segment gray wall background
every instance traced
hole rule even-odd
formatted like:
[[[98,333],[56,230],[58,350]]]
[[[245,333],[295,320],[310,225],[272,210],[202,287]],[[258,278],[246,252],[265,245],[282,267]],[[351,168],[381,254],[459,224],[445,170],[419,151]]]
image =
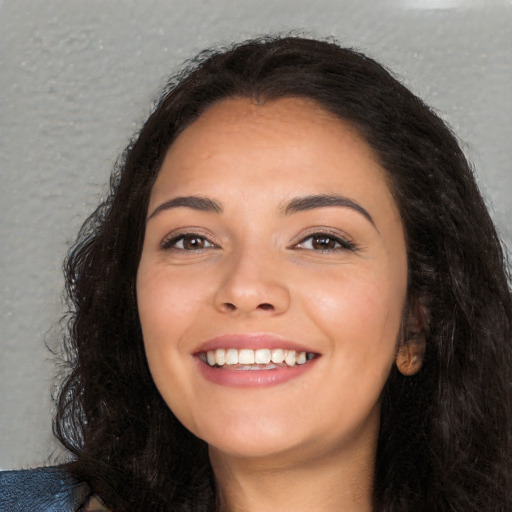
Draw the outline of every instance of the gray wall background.
[[[360,48],[392,68],[411,88],[439,111],[460,137],[478,172],[478,180],[504,239],[512,249],[512,96],[512,0],[207,0],[0,0],[0,139],[1,193],[0,237],[1,306],[0,363],[0,468],[26,467],[56,461],[60,450],[51,440],[51,394],[56,366],[44,343],[59,338],[55,326],[63,312],[61,262],[80,224],[97,203],[116,157],[150,109],[152,100],[167,77],[182,61],[206,47],[270,32],[296,31],[319,36],[335,36],[340,42]]]

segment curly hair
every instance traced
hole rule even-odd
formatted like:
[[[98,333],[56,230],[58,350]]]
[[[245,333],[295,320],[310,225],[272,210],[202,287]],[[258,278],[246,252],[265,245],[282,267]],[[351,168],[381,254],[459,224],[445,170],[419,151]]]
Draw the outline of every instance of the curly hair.
[[[216,511],[216,492],[206,444],[182,427],[155,388],[146,361],[136,303],[135,282],[144,234],[149,195],[167,150],[180,133],[214,103],[230,97],[245,97],[261,102],[286,97],[307,98],[354,126],[372,148],[385,171],[403,222],[407,246],[409,300],[422,305],[428,312],[427,348],[423,368],[414,376],[403,376],[394,367],[383,391],[374,490],[374,509],[380,512],[416,511],[493,512],[512,510],[512,299],[509,269],[502,245],[475,182],[473,173],[453,134],[442,120],[377,62],[352,49],[341,48],[335,43],[295,37],[271,37],[248,41],[226,49],[203,52],[167,84],[153,112],[116,164],[110,183],[110,194],[85,223],[64,265],[71,308],[66,347],[71,366],[58,397],[55,434],[76,459],[67,466],[72,473],[85,480],[116,510]]]

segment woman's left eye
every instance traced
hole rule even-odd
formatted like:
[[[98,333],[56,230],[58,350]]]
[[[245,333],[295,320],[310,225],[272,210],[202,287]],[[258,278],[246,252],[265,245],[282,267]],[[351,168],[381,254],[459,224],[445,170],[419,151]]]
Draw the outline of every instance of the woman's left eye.
[[[351,242],[338,236],[326,233],[315,233],[305,238],[295,246],[302,249],[327,252],[341,250],[355,250],[355,245]]]

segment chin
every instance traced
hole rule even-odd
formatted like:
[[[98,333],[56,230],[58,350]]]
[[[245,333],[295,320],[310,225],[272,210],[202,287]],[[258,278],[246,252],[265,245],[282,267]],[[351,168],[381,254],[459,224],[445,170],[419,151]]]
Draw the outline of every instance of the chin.
[[[223,439],[221,443],[212,444],[208,442],[210,456],[213,457],[217,455],[234,459],[269,460],[271,459],[278,463],[280,459],[284,461],[289,459],[291,454],[296,454],[302,451],[302,447],[281,439],[267,439],[260,438],[251,440],[250,444],[246,439],[238,442],[228,443]]]
[[[265,458],[283,455],[297,449],[306,442],[307,435],[299,436],[296,430],[288,426],[279,427],[276,423],[266,425],[256,424],[255,421],[221,426],[217,429],[195,433],[207,443],[211,452],[217,452],[236,458]],[[295,432],[292,439],[290,432]]]

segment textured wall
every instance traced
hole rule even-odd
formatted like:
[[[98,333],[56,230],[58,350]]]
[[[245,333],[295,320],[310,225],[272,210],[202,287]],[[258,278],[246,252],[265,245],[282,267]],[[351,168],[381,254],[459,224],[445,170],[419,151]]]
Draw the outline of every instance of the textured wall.
[[[206,46],[266,33],[296,30],[320,36],[334,35],[343,43],[358,46],[396,71],[410,87],[438,109],[463,140],[479,174],[479,182],[492,208],[494,217],[510,247],[512,211],[512,126],[512,99],[509,91],[512,80],[512,2],[508,0],[149,0],[0,0],[1,204],[1,311],[0,468],[19,467],[43,463],[58,453],[51,441],[50,389],[55,368],[44,342],[57,336],[49,330],[61,316],[61,261],[79,225],[97,202],[117,154],[149,110],[151,101],[168,74],[183,60]]]

